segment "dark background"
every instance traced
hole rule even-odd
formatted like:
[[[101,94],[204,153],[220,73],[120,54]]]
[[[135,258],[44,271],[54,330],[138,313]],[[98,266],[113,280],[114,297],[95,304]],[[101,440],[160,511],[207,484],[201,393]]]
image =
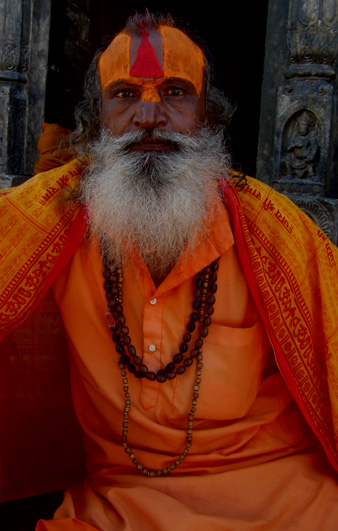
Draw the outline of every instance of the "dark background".
[[[255,175],[262,77],[263,73],[264,49],[268,1],[250,2],[239,0],[226,0],[222,3],[213,0],[206,2],[203,9],[196,9],[196,3],[173,0],[160,2],[148,1],[146,7],[151,11],[169,12],[173,18],[190,31],[200,36],[208,45],[215,58],[217,86],[223,90],[237,105],[231,132],[230,150],[233,154],[234,167],[252,175]],[[46,121],[51,123],[55,122],[72,129],[74,125],[73,118],[74,107],[81,97],[84,75],[95,50],[100,47],[108,35],[112,36],[122,28],[127,17],[137,11],[142,12],[146,9],[143,2],[128,0],[123,5],[109,0],[53,0],[45,117]]]

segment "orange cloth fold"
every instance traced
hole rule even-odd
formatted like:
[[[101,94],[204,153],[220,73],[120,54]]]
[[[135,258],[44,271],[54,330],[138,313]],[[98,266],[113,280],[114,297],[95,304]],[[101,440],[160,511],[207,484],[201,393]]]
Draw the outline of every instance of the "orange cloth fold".
[[[47,521],[45,520],[40,520],[37,525],[36,531],[98,531],[97,529],[78,520],[73,518],[64,518],[66,519],[51,520]]]
[[[47,171],[63,165],[71,161],[74,157],[69,148],[67,147],[60,147],[61,141],[66,139],[72,132],[68,129],[63,127],[58,124],[51,124],[44,122],[42,125],[43,131],[38,142],[39,158],[35,164],[34,173],[35,174]]]

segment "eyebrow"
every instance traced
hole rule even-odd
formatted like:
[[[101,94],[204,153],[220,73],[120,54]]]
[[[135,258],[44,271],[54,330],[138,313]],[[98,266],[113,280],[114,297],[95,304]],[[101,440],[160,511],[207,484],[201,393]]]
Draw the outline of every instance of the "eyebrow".
[[[181,83],[191,90],[196,92],[196,88],[192,82],[184,78],[176,77],[172,77],[165,79],[159,83],[159,87],[163,85],[178,82],[176,83]],[[117,89],[121,86],[128,85],[136,87],[142,87],[142,85],[133,82],[122,78],[115,81],[108,86],[104,91],[109,91]],[[153,80],[149,79],[148,81],[150,82]],[[156,80],[153,81],[156,82]]]
[[[142,86],[141,85],[134,83],[127,81],[129,80],[123,79],[117,79],[119,80],[115,81],[106,87],[107,88],[103,90],[105,91],[110,90],[117,88],[119,88],[119,86],[125,85],[140,86]]]
[[[176,77],[172,77],[163,81],[161,84],[171,83],[175,83],[176,82],[184,84],[184,85],[193,90],[196,91],[196,88],[192,82],[184,78]]]

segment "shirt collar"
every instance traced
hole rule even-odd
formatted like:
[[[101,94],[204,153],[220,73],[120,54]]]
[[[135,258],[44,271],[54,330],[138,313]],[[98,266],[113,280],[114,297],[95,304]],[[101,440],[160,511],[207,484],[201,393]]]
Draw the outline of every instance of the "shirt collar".
[[[199,271],[218,258],[228,250],[234,243],[233,234],[230,225],[228,214],[223,200],[219,197],[215,201],[210,209],[208,218],[206,222],[206,230],[202,233],[198,235],[193,249],[183,251],[178,261],[169,274],[157,288],[154,286],[153,296],[159,296],[168,291],[178,286],[188,279],[192,277]],[[145,275],[150,277],[150,273],[139,252],[133,249],[133,258],[137,265],[137,267],[141,267]]]

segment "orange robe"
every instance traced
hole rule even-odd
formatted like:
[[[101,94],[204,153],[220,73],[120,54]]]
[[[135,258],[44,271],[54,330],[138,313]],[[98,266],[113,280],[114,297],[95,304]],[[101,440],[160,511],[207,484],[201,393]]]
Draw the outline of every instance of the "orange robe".
[[[215,309],[208,335],[204,343],[202,381],[194,424],[193,445],[185,461],[167,477],[148,478],[137,472],[121,445],[124,399],[120,369],[116,362],[117,356],[105,316],[106,303],[99,247],[92,241],[84,241],[69,265],[53,284],[54,294],[62,315],[70,345],[72,391],[75,410],[85,434],[88,476],[85,482],[67,491],[63,505],[57,510],[54,523],[41,522],[37,529],[58,529],[57,523],[76,530],[74,519],[101,531],[145,529],[153,530],[186,529],[212,530],[265,529],[287,529],[289,522],[296,522],[296,529],[335,529],[338,519],[338,484],[334,478],[333,470],[317,447],[279,372],[267,364],[271,348],[241,268],[226,212],[221,201],[212,213],[217,217],[210,225],[208,235],[200,239],[191,255],[182,257],[162,284],[156,288],[141,258],[134,255],[124,273],[124,309],[133,344],[151,371],[170,363],[180,343],[191,308],[195,273],[220,256]],[[132,405],[130,413],[128,442],[139,461],[149,468],[164,468],[175,460],[185,446],[187,418],[191,403],[195,372],[193,368],[165,385],[128,376]],[[327,499],[324,510],[322,499]]]
[[[72,132],[68,129],[63,127],[58,124],[51,124],[43,122],[42,126],[43,130],[38,143],[39,158],[35,165],[34,172],[35,174],[43,172],[65,164],[73,159],[73,155],[68,147],[60,147],[61,141],[64,141]]]
[[[257,181],[251,180],[241,193],[242,210],[236,190],[227,191],[227,203],[240,261],[261,319],[273,345],[278,364],[305,418],[323,445],[333,465],[337,466],[337,450],[336,445],[338,398],[336,382],[337,364],[335,353],[337,341],[337,252],[318,229],[286,199]],[[85,224],[77,206],[60,200],[70,187],[76,186],[78,170],[75,163],[40,176],[20,189],[6,192],[0,207],[7,228],[5,253],[0,257],[0,281],[2,290],[0,322],[3,332],[10,331],[25,320],[66,265],[82,237]],[[217,482],[218,474],[204,474],[194,476],[199,485],[197,500],[193,497],[194,484],[189,489],[184,477],[178,477],[176,502],[167,504],[169,513],[183,515],[179,510],[182,504],[194,512],[188,498],[194,498],[194,508],[199,507],[213,483],[218,490],[212,492],[217,498],[208,497],[211,512],[220,505],[219,495],[224,500],[224,492],[239,491],[238,485],[257,486],[257,477],[282,477],[279,484],[270,480],[259,488],[270,511],[257,522],[256,500],[248,495],[248,510],[243,512],[244,528],[250,528],[246,518],[256,518],[255,524],[270,527],[279,513],[275,511],[275,499],[282,500],[278,507],[299,509],[300,515],[310,499],[300,495],[304,487],[312,498],[320,499],[334,483],[321,457],[313,455],[309,446],[307,453],[248,466],[241,470],[235,467],[227,472],[228,484],[222,471],[222,482]],[[114,496],[122,500],[123,514],[127,512],[128,498],[136,489],[117,488],[108,494],[109,486],[99,484],[99,488],[106,488],[105,497]],[[156,505],[157,496],[167,497],[168,483],[174,478],[156,478],[156,491],[151,490],[152,511]],[[73,492],[73,500],[82,500],[93,492],[92,486],[86,484]],[[12,271],[1,264],[10,256],[15,256],[17,271]],[[138,500],[139,514],[146,505],[147,490]],[[34,238],[27,241],[27,224],[34,227]],[[211,529],[221,524],[216,513],[208,515],[214,517]],[[230,495],[229,513],[238,506]],[[200,525],[210,529],[210,519],[206,524],[198,514]],[[36,207],[41,201],[50,207],[37,211]],[[155,525],[147,512],[147,529]],[[300,479],[304,476],[310,478],[310,484],[305,486]],[[274,392],[277,388],[277,382],[267,379],[263,382],[271,381]],[[299,440],[307,440],[306,432],[299,434]],[[323,474],[312,476],[316,469],[323,469]],[[319,490],[310,490],[314,483],[320,486]],[[293,521],[299,521],[299,515],[293,512]],[[280,473],[286,469],[291,479]],[[294,498],[292,504],[287,492],[291,492]],[[232,518],[241,522],[238,512]],[[257,375],[251,375],[252,380],[257,381]],[[68,501],[68,516],[72,502]],[[284,517],[282,524],[286,528],[287,522]],[[306,510],[309,522],[311,511]],[[141,478],[146,482],[153,478]],[[282,488],[284,483],[288,485],[288,489]]]

